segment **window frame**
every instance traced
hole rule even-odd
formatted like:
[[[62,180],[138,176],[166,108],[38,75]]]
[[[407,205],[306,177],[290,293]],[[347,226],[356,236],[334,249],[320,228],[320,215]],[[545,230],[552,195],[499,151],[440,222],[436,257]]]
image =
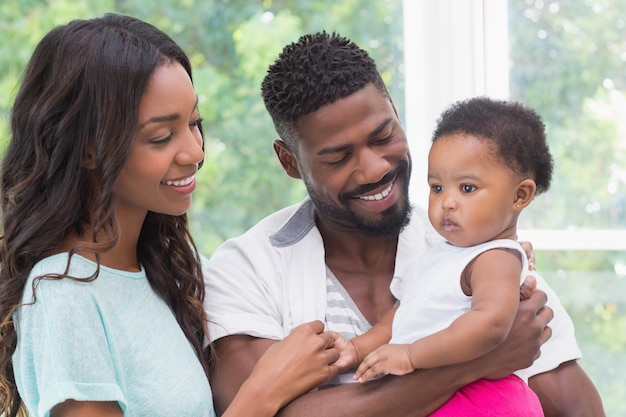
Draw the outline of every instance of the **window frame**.
[[[507,2],[500,0],[441,0],[430,2],[403,0],[405,71],[405,118],[404,123],[413,159],[413,171],[410,192],[412,201],[425,206],[428,200],[428,189],[426,181],[427,156],[435,123],[442,110],[458,100],[479,95],[487,95],[497,98],[507,98],[509,94],[509,72]],[[565,230],[533,229],[518,230],[520,239],[532,241],[536,250],[626,250],[626,230],[613,230],[572,228]]]

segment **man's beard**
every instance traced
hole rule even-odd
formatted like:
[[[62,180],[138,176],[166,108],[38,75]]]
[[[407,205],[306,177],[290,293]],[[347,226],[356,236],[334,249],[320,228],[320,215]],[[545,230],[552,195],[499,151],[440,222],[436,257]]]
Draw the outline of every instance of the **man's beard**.
[[[307,176],[302,176],[309,195],[319,213],[341,224],[351,225],[367,236],[386,237],[397,236],[410,221],[411,210],[408,195],[410,171],[409,164],[403,161],[399,163],[398,167],[386,175],[382,180],[375,184],[367,184],[345,193],[341,193],[338,198],[343,206],[337,206],[326,203],[319,198],[312,188]],[[350,208],[349,202],[352,197],[369,192],[392,180],[396,177],[395,184],[402,184],[400,203],[395,204],[381,213],[381,218],[377,220],[371,220],[361,217]],[[397,181],[398,177],[404,181]]]

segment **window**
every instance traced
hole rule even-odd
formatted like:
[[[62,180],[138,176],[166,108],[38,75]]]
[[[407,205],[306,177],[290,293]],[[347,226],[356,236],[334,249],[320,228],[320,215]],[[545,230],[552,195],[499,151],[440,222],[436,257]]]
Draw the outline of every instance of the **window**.
[[[74,18],[92,17],[113,10],[143,18],[170,33],[191,56],[206,136],[206,163],[201,171],[190,217],[198,245],[207,256],[225,239],[243,232],[268,213],[299,200],[306,193],[300,182],[287,180],[270,148],[275,132],[260,98],[259,86],[265,70],[286,43],[296,40],[302,34],[323,29],[340,32],[368,50],[377,62],[393,96],[411,142],[414,169],[411,193],[413,201],[426,203],[426,157],[432,130],[439,113],[455,100],[482,94],[519,99],[536,108],[547,121],[549,139],[558,167],[553,188],[534,202],[524,215],[520,237],[535,244],[539,269],[558,293],[574,320],[584,357],[582,364],[601,392],[608,415],[626,415],[626,406],[622,399],[626,390],[626,292],[622,291],[626,280],[626,4],[621,0],[589,0],[574,2],[542,0],[383,0],[373,2],[369,0],[290,0],[271,2],[231,0],[216,8],[214,2],[164,1],[155,6],[142,0],[57,0],[47,2],[22,0],[3,4],[0,28],[0,144],[7,142],[7,118],[19,76],[38,39],[53,26]]]
[[[623,290],[626,279],[626,75],[623,68],[626,60],[626,8],[620,0],[569,2],[533,0],[473,0],[442,0],[435,2],[416,2],[405,0],[404,4],[406,71],[406,125],[415,162],[412,193],[414,201],[426,201],[427,191],[425,176],[426,156],[435,120],[443,109],[456,100],[483,94],[522,101],[536,109],[546,121],[548,138],[556,166],[552,187],[526,210],[520,220],[520,239],[532,241],[537,253],[538,269],[558,294],[575,323],[578,338],[584,357],[581,363],[599,389],[608,415],[625,415],[626,409],[622,399],[626,383],[622,370],[626,368],[626,297]]]

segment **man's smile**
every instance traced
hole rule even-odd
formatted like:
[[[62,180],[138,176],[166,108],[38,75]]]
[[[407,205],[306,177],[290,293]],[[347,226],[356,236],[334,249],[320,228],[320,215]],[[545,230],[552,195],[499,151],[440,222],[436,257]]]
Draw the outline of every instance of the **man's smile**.
[[[371,195],[365,195],[357,197],[359,198],[359,199],[372,201],[381,200],[390,194],[394,184],[394,182],[391,182],[387,188],[378,193]]]

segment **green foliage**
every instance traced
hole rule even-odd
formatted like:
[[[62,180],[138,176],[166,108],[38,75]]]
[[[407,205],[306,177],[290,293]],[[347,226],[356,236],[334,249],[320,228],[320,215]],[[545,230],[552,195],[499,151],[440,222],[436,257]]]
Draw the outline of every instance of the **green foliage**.
[[[611,272],[573,272],[566,270],[541,273],[546,280],[559,296],[575,325],[577,340],[583,355],[581,364],[594,382],[602,397],[606,413],[609,417],[626,415],[626,404],[623,400],[626,393],[626,354],[626,292],[622,291],[626,283],[626,276]],[[545,253],[537,253],[540,262],[544,259]]]
[[[536,200],[524,214],[524,227],[553,228],[584,227],[605,228],[626,228],[626,216],[622,215],[626,194],[626,179],[615,180],[614,167],[626,167],[626,130],[624,125],[626,89],[623,45],[626,40],[625,22],[626,4],[618,0],[609,0],[589,2],[552,2],[516,1],[510,0],[509,7],[511,74],[511,96],[536,108],[546,122],[549,143],[555,160],[555,177],[550,191]]]
[[[4,149],[8,140],[8,119],[11,106],[16,94],[19,80],[35,46],[39,41],[50,29],[71,19],[76,19],[101,14],[108,10],[112,10],[113,1],[89,0],[83,0],[79,2],[71,0],[53,0],[49,1],[39,0],[21,0],[17,2],[0,2],[0,58],[0,149]]]
[[[624,68],[626,33],[626,3],[616,0],[602,0],[591,2],[566,1],[556,3],[509,0],[510,26],[511,96],[532,106],[543,116],[546,123],[549,144],[555,161],[555,173],[551,190],[539,197],[523,214],[521,227],[554,228],[626,228],[626,107],[626,74]],[[543,274],[560,297],[576,326],[577,338],[583,354],[582,365],[599,389],[608,416],[626,415],[626,377],[623,372],[626,367],[626,300],[623,289],[626,283],[623,268],[626,263],[626,253],[617,251],[538,251],[538,268]]]
[[[143,0],[23,0],[0,2],[0,150],[8,140],[7,120],[19,79],[36,43],[49,29],[70,19],[94,17],[111,10],[145,19],[169,33],[190,55],[194,68],[194,80],[205,129],[205,163],[198,175],[198,188],[188,217],[200,250],[207,256],[227,238],[242,233],[265,215],[301,199],[306,194],[301,182],[287,178],[271,150],[276,134],[260,98],[260,83],[269,64],[275,59],[284,45],[304,34],[320,30],[335,31],[350,38],[371,52],[404,120],[402,0],[171,0],[150,2]],[[511,77],[511,96],[536,108],[546,121],[550,146],[557,164],[552,190],[541,196],[524,213],[521,226],[550,228],[583,227],[626,228],[626,127],[623,107],[617,107],[626,101],[626,74],[624,70],[626,35],[626,4],[621,0],[542,2],[531,0],[509,0]],[[585,356],[583,364],[601,391],[609,415],[626,415],[623,399],[626,394],[624,339],[626,300],[620,298],[624,287],[623,277],[612,272],[614,265],[626,265],[625,254],[616,252],[538,252],[539,270],[555,271],[548,281],[560,295],[577,326],[577,334]],[[609,272],[572,276],[569,270]]]
[[[616,334],[614,330],[617,328],[626,329],[626,312],[617,305],[612,303],[599,304],[594,307],[594,313],[597,318],[593,323],[591,327],[595,335],[595,339],[606,346],[609,351],[616,352],[626,350],[626,332],[620,332]]]
[[[305,194],[302,184],[286,177],[277,161],[271,146],[276,134],[260,98],[260,84],[268,65],[277,57],[283,46],[298,39],[303,34],[319,30],[336,31],[351,38],[370,51],[379,64],[383,75],[394,95],[399,112],[403,110],[402,76],[398,62],[401,54],[402,30],[401,0],[373,2],[365,0],[324,1],[174,0],[163,2],[147,2],[143,0],[120,0],[104,2],[96,0],[53,0],[49,1],[23,1],[3,5],[0,33],[0,115],[6,120],[20,75],[36,43],[49,29],[70,19],[92,17],[111,11],[132,15],[149,21],[170,34],[190,55],[194,68],[194,83],[200,99],[199,105],[204,121],[206,148],[206,163],[199,175],[199,183],[190,216],[198,244],[208,256],[226,238],[240,234],[264,216],[282,207],[299,201]],[[8,138],[6,124],[0,123],[0,136],[5,143]]]

